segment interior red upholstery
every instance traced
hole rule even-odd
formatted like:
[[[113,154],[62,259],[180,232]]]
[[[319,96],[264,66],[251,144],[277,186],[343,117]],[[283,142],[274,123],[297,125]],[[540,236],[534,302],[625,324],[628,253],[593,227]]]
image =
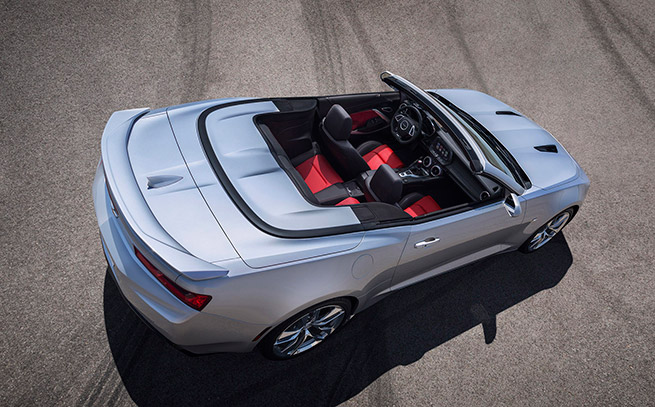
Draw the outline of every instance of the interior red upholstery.
[[[351,197],[349,197],[345,199],[336,204],[336,206],[347,205],[359,204],[361,202],[355,198]]]
[[[440,210],[442,209],[433,198],[429,196],[425,196],[419,200],[405,209],[403,210],[413,217],[415,217],[423,215]]]
[[[350,114],[352,121],[352,130],[362,127],[371,119],[378,117],[378,115],[372,110],[367,110],[359,112]]]
[[[399,158],[393,151],[391,148],[383,144],[363,156],[364,159],[372,170],[375,170],[383,164],[387,164],[393,168],[400,168],[404,166],[403,162]]]
[[[295,167],[309,187],[312,193],[316,193],[334,184],[344,182],[322,154],[318,154],[308,159],[299,165]]]

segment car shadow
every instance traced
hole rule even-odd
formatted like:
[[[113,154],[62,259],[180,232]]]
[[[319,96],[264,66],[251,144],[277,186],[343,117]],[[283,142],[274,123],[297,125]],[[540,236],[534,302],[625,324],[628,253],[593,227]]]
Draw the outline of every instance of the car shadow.
[[[572,256],[565,237],[561,234],[535,254],[527,255],[516,252],[499,255],[461,268],[394,293],[358,315],[336,335],[317,348],[302,356],[288,361],[269,361],[258,352],[247,354],[221,354],[191,356],[178,350],[143,324],[124,301],[110,275],[106,274],[104,292],[104,314],[108,341],[117,369],[130,396],[139,405],[183,404],[192,405],[337,405],[355,396],[383,374],[397,366],[410,364],[418,360],[427,352],[478,325],[482,325],[483,335],[480,339],[490,344],[496,336],[496,315],[542,290],[554,287],[564,276],[572,263]]]

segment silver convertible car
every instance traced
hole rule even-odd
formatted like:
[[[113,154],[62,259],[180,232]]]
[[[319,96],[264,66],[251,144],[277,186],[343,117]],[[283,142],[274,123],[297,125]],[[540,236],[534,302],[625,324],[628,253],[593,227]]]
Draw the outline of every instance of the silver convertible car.
[[[106,125],[101,142],[102,155],[93,186],[95,209],[110,272],[125,299],[142,319],[178,347],[193,353],[262,351],[269,358],[284,359],[301,354],[318,345],[356,314],[394,291],[491,255],[518,249],[529,254],[546,244],[575,216],[587,193],[590,181],[577,163],[551,134],[509,106],[486,94],[464,89],[424,90],[399,76],[384,72],[380,77],[393,91],[319,97],[219,99],[154,110],[138,109],[114,112]]]

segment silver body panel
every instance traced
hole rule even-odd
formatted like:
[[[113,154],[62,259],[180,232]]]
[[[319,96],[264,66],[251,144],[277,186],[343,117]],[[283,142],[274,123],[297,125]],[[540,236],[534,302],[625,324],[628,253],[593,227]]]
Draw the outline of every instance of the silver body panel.
[[[236,206],[210,166],[198,136],[198,116],[209,107],[244,99],[222,99],[179,106],[148,113],[147,109],[116,112],[108,122],[102,139],[102,157],[93,186],[94,202],[105,253],[120,290],[136,311],[171,341],[193,352],[251,351],[258,342],[252,340],[266,328],[273,327],[303,309],[336,296],[353,298],[356,313],[375,303],[382,295],[499,252],[517,249],[546,220],[568,207],[582,205],[590,182],[578,165],[550,134],[522,116],[497,116],[494,111],[512,109],[486,94],[464,90],[441,90],[437,91],[476,118],[495,135],[515,157],[534,182],[531,188],[516,197],[520,210],[515,213],[501,200],[429,222],[311,238],[280,238],[264,232],[251,223]],[[266,221],[284,228],[307,228],[351,224],[358,221],[350,207],[317,207],[307,203],[273,158],[251,119],[258,113],[276,111],[272,102],[257,102],[216,110],[207,116],[209,138],[223,166],[245,201]],[[146,254],[163,273],[187,290],[214,297],[200,313],[186,306],[161,286],[135,257],[134,247]],[[540,153],[533,149],[534,141],[557,145],[559,153]],[[414,247],[429,237],[439,238],[436,244]],[[109,189],[118,208],[112,208]]]
[[[525,240],[522,236],[524,213],[516,217],[509,216],[503,202],[497,202],[476,209],[428,222],[412,226],[410,238],[395,273],[392,288],[397,289],[407,286],[449,269],[447,266],[468,256],[472,256],[473,261],[485,256],[497,253],[519,245]],[[440,239],[433,247],[421,248],[413,247],[420,242],[428,238]]]
[[[348,250],[358,245],[363,237],[364,232],[330,237],[306,239],[281,239],[263,232],[244,217],[220,183],[210,165],[197,135],[198,116],[209,107],[217,104],[213,102],[169,108],[168,115],[181,151],[200,192],[236,250],[246,264],[255,269]],[[224,162],[226,172],[237,178],[246,179],[241,183],[235,182],[247,201],[257,200],[258,214],[278,226],[286,227],[309,224],[316,226],[327,225],[331,217],[342,225],[357,222],[350,208],[317,208],[306,201],[289,178],[274,160],[261,136],[257,131],[256,136],[250,139],[253,144],[251,149],[232,144],[219,150]],[[256,114],[271,111],[270,101],[224,108],[210,114],[207,119],[216,126],[207,128],[211,139],[215,139],[219,134],[236,135],[235,140],[245,136],[241,123],[247,122],[245,137],[252,136],[255,129],[251,118]],[[220,125],[230,122],[230,117],[236,119],[236,127],[226,129]],[[250,179],[259,178],[258,188],[250,188]],[[270,204],[282,196],[286,196],[285,204]],[[219,112],[225,114],[224,118],[211,116]],[[236,270],[231,273],[241,272]]]
[[[276,228],[298,230],[310,230],[338,226],[360,224],[358,219],[349,207],[317,207],[306,201],[288,176],[275,160],[261,134],[253,124],[253,117],[258,114],[269,113],[278,111],[273,102],[267,101],[230,106],[216,110],[209,114],[206,119],[207,132],[214,152],[238,193],[246,203],[263,221]],[[200,113],[193,112],[186,113],[196,117]]]

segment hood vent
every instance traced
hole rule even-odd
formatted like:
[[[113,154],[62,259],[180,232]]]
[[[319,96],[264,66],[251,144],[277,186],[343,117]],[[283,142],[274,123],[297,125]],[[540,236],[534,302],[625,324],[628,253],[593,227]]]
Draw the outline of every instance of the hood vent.
[[[547,145],[536,146],[534,147],[535,149],[542,152],[557,153],[558,151],[557,147],[555,145],[551,144]]]
[[[496,114],[499,115],[508,115],[519,116],[520,118],[520,114],[517,113],[512,111],[496,111]]]

